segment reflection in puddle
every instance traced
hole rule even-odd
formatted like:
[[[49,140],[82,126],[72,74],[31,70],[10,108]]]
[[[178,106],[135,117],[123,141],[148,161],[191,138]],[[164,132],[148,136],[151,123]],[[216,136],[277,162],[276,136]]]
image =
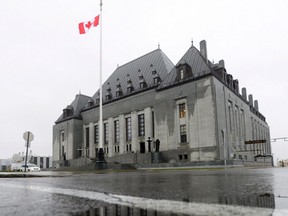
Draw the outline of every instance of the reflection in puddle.
[[[108,205],[110,206],[106,206],[98,208],[88,210],[83,213],[83,216],[119,216],[123,215],[128,216],[162,216],[175,215],[175,216],[178,214],[172,213],[174,214],[170,213],[161,212],[154,210],[150,210],[132,207],[123,206],[119,205]]]
[[[271,214],[275,208],[275,198],[274,194],[266,193],[247,197],[231,197],[225,196],[219,197],[219,205],[217,209],[212,203],[209,207],[209,204],[199,203],[193,203],[199,207],[197,208],[205,208],[200,211],[195,211],[194,207],[189,214],[181,212],[177,213],[174,211],[170,211],[163,209],[159,210],[154,208],[150,209],[141,208],[137,207],[124,205],[114,204],[103,206],[96,208],[92,208],[86,211],[81,215],[86,216],[119,216],[123,215],[128,216],[174,216],[184,216],[192,214],[195,215],[203,215],[204,212],[211,213],[211,209],[216,210],[220,210],[222,205],[222,209],[221,213],[224,215],[229,214],[229,210],[225,212],[225,207],[230,208],[227,206],[235,207],[238,212],[247,213],[250,215],[249,213],[253,212],[257,214],[261,212],[260,208],[264,208],[262,214],[263,215],[271,215]],[[189,199],[186,199],[183,204],[186,203],[190,203]],[[251,211],[251,207],[258,207],[252,210]]]
[[[230,197],[225,196],[223,197],[219,197],[219,204],[235,205],[242,206],[258,207],[263,208],[270,208],[275,209],[275,198],[274,194],[266,193],[263,194],[255,195],[244,197],[238,197],[234,196]]]

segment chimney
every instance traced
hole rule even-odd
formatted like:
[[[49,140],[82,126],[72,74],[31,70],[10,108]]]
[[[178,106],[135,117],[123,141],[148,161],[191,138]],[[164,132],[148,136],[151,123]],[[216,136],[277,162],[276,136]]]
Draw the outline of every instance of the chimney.
[[[219,66],[225,68],[225,64],[224,60],[220,60],[219,62]]]
[[[201,41],[200,42],[200,52],[205,59],[207,63],[208,62],[207,53],[207,47],[206,42],[207,41],[203,40]]]
[[[233,88],[236,93],[239,93],[239,83],[237,79],[235,80],[233,80]]]
[[[248,96],[249,100],[249,105],[253,107],[253,95],[251,94]]]
[[[254,104],[256,111],[259,111],[258,102],[258,100],[254,100]]]
[[[247,100],[247,92],[245,87],[243,88],[242,89],[242,96],[246,102]]]

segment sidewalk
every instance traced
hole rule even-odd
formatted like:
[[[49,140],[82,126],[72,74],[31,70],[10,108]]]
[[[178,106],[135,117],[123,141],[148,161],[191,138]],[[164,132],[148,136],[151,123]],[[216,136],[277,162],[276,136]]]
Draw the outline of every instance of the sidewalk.
[[[58,177],[71,176],[75,173],[71,172],[66,172],[60,171],[62,172],[54,171],[41,171],[39,172],[0,172],[0,178],[16,178],[33,177]]]

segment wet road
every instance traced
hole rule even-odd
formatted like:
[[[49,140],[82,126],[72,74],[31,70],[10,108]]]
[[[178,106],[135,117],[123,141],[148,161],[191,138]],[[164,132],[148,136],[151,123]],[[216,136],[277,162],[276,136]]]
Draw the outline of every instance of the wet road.
[[[250,169],[238,168],[240,169],[216,170],[156,171],[133,172],[100,174],[92,173],[73,174],[61,177],[19,178],[0,178],[0,215],[173,215],[273,215],[288,215],[288,168],[280,168]]]

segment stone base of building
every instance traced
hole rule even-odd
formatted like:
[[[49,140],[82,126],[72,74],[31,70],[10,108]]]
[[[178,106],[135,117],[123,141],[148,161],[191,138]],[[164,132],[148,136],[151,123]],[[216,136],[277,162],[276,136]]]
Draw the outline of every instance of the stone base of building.
[[[90,170],[111,169],[115,170],[149,168],[188,167],[225,167],[225,161],[216,159],[212,160],[209,158],[205,158],[198,160],[192,160],[190,157],[190,152],[188,151],[177,150],[177,151],[150,152],[144,153],[130,153],[118,155],[111,157],[105,157],[106,163],[97,163],[97,159],[84,158],[80,158],[71,160],[61,161],[53,161],[53,168],[59,170],[69,170],[73,171],[82,170]],[[272,159],[265,160],[261,159],[256,161],[246,160],[228,159],[230,160],[226,160],[226,166],[233,167],[240,167],[238,166],[247,167],[273,167]]]

